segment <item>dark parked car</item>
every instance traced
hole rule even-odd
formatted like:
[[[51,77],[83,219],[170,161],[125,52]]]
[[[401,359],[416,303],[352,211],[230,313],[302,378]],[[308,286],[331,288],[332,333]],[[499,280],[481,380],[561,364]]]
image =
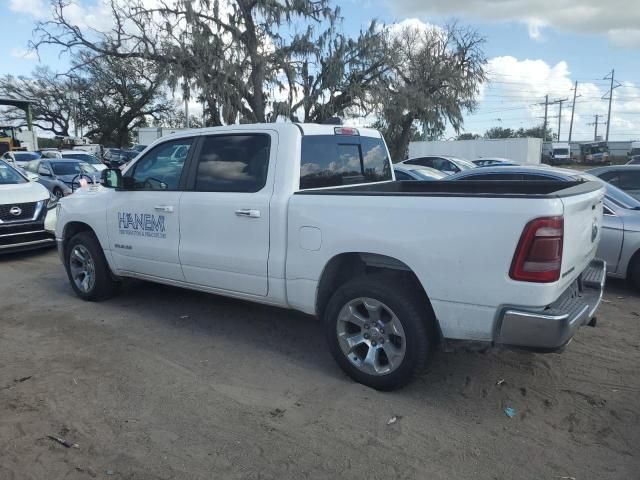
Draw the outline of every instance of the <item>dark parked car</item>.
[[[467,160],[451,156],[425,156],[423,157],[417,157],[400,162],[400,164],[413,165],[418,165],[435,169],[450,175],[466,170],[476,168],[475,164]]]
[[[56,197],[60,198],[71,193],[76,188],[80,186],[79,181],[82,177],[89,181],[100,181],[100,175],[98,171],[89,164],[75,159],[55,158],[50,159],[45,158],[32,161],[27,165],[26,170],[38,175],[38,182],[42,184],[50,190]]]
[[[473,160],[472,163],[479,167],[496,166],[512,166],[519,165],[514,162],[510,160],[501,158],[478,158],[480,159]]]
[[[595,168],[587,171],[589,173],[619,188],[635,198],[640,200],[640,165],[616,165],[614,166],[604,166]]]
[[[104,158],[105,163],[112,168],[118,168],[126,164],[138,155],[140,152],[135,150],[119,149],[112,148],[105,151]]]

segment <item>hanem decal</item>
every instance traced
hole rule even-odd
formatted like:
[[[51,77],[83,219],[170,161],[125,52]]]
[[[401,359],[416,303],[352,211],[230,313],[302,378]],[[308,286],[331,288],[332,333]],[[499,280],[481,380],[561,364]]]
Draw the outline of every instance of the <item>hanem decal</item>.
[[[165,216],[141,213],[118,212],[118,219],[119,233],[122,235],[127,235],[140,236],[165,239],[166,237]]]

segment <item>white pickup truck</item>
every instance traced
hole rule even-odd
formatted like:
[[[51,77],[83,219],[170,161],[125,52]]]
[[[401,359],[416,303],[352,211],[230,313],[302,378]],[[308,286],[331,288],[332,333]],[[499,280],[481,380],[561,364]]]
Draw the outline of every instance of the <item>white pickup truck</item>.
[[[600,235],[603,189],[597,182],[395,182],[386,145],[376,130],[312,124],[231,125],[188,131],[159,139],[124,170],[104,170],[101,187],[85,188],[59,202],[56,235],[60,255],[76,294],[86,300],[101,300],[114,294],[122,277],[133,277],[302,311],[323,319],[329,349],[339,364],[354,380],[378,389],[392,389],[403,385],[425,366],[435,346],[461,340],[547,351],[561,350],[580,326],[589,322],[601,299],[605,275],[605,263],[594,258]]]

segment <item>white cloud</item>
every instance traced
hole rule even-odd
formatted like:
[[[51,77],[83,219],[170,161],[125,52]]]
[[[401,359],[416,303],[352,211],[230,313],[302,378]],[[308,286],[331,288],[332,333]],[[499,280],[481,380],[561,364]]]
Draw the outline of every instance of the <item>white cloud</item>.
[[[23,59],[28,60],[37,60],[38,58],[36,51],[17,48],[12,48],[10,51],[10,55],[15,58]]]
[[[45,17],[49,9],[49,4],[42,0],[10,0],[9,5],[10,10],[14,12],[19,13],[27,14],[35,18],[39,19]]]
[[[574,83],[568,64],[564,60],[552,66],[542,60],[520,59],[509,56],[491,58],[487,65],[489,80],[484,97],[488,102],[483,104],[481,99],[481,108],[494,112],[488,117],[479,117],[467,116],[469,126],[478,125],[478,119],[487,119],[488,124],[502,116],[502,127],[518,128],[520,120],[526,126],[541,125],[544,112],[544,99],[547,94],[550,102],[557,99],[568,99],[563,105],[561,131],[562,140],[566,140],[569,130]],[[600,125],[599,134],[604,134],[606,116],[608,112],[608,102],[601,98],[609,91],[605,82],[579,82],[575,111],[573,133],[573,140],[589,140],[594,136],[592,123],[596,114],[600,115]],[[640,136],[640,85],[627,82],[614,91],[610,139],[629,140],[635,131]],[[558,104],[548,107],[548,125],[556,133],[558,124]],[[498,107],[494,102],[505,100]]]
[[[565,31],[580,33],[595,33],[606,34],[612,43],[621,46],[640,48],[640,8],[637,0],[610,0],[606,2],[599,0],[433,0],[426,2],[422,0],[388,0],[390,7],[398,14],[402,16],[439,15],[443,16],[456,15],[463,15],[491,22],[496,21],[513,21],[525,23],[532,38],[539,39],[542,27],[549,26]]]
[[[538,19],[532,19],[527,22],[528,28],[528,33],[530,38],[537,41],[541,41],[543,39],[541,30],[546,26],[545,22]]]

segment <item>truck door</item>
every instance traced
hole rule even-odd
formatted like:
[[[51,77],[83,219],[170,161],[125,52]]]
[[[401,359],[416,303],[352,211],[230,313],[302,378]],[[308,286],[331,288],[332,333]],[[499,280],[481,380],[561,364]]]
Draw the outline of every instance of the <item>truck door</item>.
[[[191,283],[216,289],[266,297],[268,290],[268,272],[270,209],[278,139],[276,132],[240,132],[203,136],[196,150],[189,175],[189,189],[181,196],[180,239],[180,260],[186,280]]]
[[[177,280],[184,280],[178,256],[179,235],[180,199],[186,178],[182,179],[188,154],[194,141],[192,137],[162,143],[148,152],[133,165],[123,176],[124,189],[114,192],[113,200],[107,207],[107,224],[110,246],[117,269],[162,278]],[[181,151],[183,156],[176,156],[175,151]]]

